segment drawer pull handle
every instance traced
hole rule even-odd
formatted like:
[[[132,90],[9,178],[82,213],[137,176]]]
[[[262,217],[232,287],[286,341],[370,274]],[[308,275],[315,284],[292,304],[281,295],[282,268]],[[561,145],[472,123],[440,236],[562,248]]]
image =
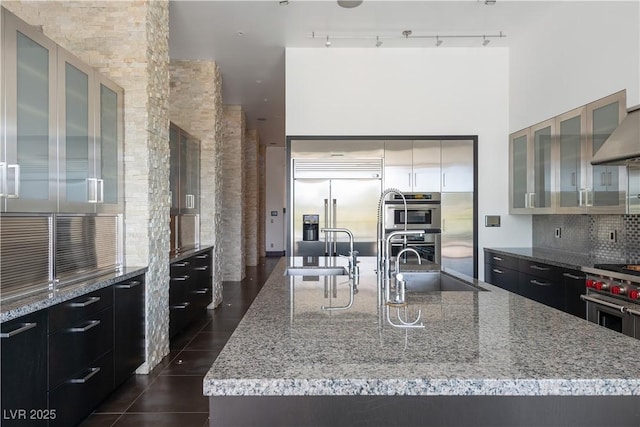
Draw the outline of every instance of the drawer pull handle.
[[[190,302],[184,302],[184,303],[171,306],[171,308],[176,309],[187,309],[190,304]]]
[[[102,322],[99,320],[91,320],[83,327],[74,327],[69,329],[69,332],[75,332],[73,333],[80,332],[85,332],[99,325]]]
[[[210,291],[209,290],[208,288],[202,288],[204,289],[199,289],[195,291],[194,292],[194,293],[199,294],[206,294]]]
[[[493,256],[493,259],[497,261],[503,261],[503,260],[502,258],[497,256]]]
[[[536,280],[530,280],[530,283],[540,286],[550,286],[551,284],[552,283],[546,282],[540,282]]]
[[[141,283],[141,281],[136,281],[133,281],[127,284],[122,284],[114,286],[118,289],[130,289],[139,286]]]
[[[185,276],[180,276],[172,278],[170,279],[173,281],[185,281],[189,279],[191,277],[188,275],[183,275]]]
[[[504,272],[502,270],[496,269],[494,268],[492,271],[498,274],[503,274]]]
[[[200,259],[207,259],[209,256],[209,254],[203,254],[195,256],[195,258]]]
[[[34,323],[24,323],[18,328],[12,331],[4,333],[0,333],[0,338],[10,338],[24,332],[37,326],[37,323],[33,322]]]
[[[581,280],[585,278],[586,277],[582,277],[574,275],[570,273],[563,273],[563,276],[566,277],[577,280]]]
[[[99,297],[91,297],[84,302],[80,302],[72,303],[69,305],[74,308],[80,308],[88,306],[95,303],[99,302],[101,298]]]
[[[85,377],[77,379],[71,379],[67,382],[74,384],[84,384],[99,372],[100,372],[101,368],[100,367],[96,367],[94,368],[90,368],[90,371]]]
[[[183,261],[185,262],[178,262],[173,264],[174,267],[185,267],[191,264],[187,261]]]
[[[200,266],[202,267],[197,267],[193,270],[201,271],[205,271],[209,269],[209,266]]]
[[[541,271],[549,271],[550,269],[551,268],[536,266],[538,265],[530,265],[530,268],[533,269]]]

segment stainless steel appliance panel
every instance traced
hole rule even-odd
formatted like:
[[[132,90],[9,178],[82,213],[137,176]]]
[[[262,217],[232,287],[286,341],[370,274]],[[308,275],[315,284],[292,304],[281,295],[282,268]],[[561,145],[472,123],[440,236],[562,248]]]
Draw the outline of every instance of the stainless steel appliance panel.
[[[361,255],[374,255],[376,248],[377,203],[381,190],[381,179],[295,179],[293,187],[293,210],[292,214],[293,238],[293,251],[295,256],[304,256],[311,255],[320,256],[326,253],[333,253],[333,247],[329,241],[335,236],[337,243],[337,253],[347,254],[348,250],[348,237],[339,233],[328,235],[320,232],[319,241],[304,241],[303,234],[303,215],[319,215],[319,228],[334,227],[347,228],[353,232],[355,243],[354,248],[359,251]]]
[[[0,299],[4,301],[15,297],[48,290],[53,283],[52,249],[53,233],[52,215],[41,215],[39,216],[1,216],[0,221]]]
[[[57,215],[55,222],[55,279],[70,283],[110,271],[114,271],[122,265],[121,245],[120,238],[121,217],[114,215],[97,216],[79,215]]]
[[[629,214],[640,214],[640,166],[636,164],[630,164],[628,168],[628,201],[627,206]]]
[[[442,265],[472,277],[474,276],[474,248],[473,231],[474,227],[473,218],[473,193],[441,193],[441,212],[442,216],[441,239],[441,263]]]
[[[179,238],[178,245],[179,251],[182,251],[195,248],[199,245],[199,215],[186,214],[176,216],[179,222],[179,232],[178,234]]]

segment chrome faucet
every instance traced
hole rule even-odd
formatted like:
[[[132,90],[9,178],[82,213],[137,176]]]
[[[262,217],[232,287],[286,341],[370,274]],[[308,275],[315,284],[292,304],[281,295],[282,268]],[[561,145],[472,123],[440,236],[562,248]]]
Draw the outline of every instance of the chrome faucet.
[[[338,232],[342,232],[347,234],[349,238],[349,252],[348,256],[349,262],[349,278],[355,278],[359,276],[359,267],[356,265],[360,262],[357,259],[358,251],[354,251],[354,238],[353,234],[349,229],[343,228],[324,228],[319,231],[324,232],[332,232],[334,233]]]
[[[396,255],[394,275],[395,279],[395,290],[396,296],[392,299],[390,296],[390,291],[388,286],[387,289],[387,301],[391,301],[395,304],[403,304],[406,302],[405,299],[406,283],[403,276],[400,272],[400,259],[403,254],[407,252],[411,252],[416,254],[418,260],[418,264],[421,264],[421,258],[417,250],[410,248],[404,248]]]

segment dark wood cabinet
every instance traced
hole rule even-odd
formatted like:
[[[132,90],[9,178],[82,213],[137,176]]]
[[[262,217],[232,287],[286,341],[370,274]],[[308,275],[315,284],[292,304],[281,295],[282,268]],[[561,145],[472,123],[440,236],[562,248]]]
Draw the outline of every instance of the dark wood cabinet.
[[[47,311],[39,311],[2,324],[0,337],[1,379],[2,425],[7,427],[14,426],[46,426],[50,413],[47,402]]]
[[[48,311],[50,328],[48,337],[49,349],[49,407],[56,410],[57,416],[50,422],[50,426],[61,426],[76,425],[94,409],[108,394],[114,388],[113,375],[113,292],[110,286],[52,307]],[[78,403],[69,404],[67,400],[74,400]]]
[[[115,387],[123,382],[144,360],[144,275],[135,277],[2,324],[0,338],[2,426],[67,426],[78,425]]]
[[[585,303],[579,298],[584,291],[585,274],[579,271],[556,266],[515,256],[511,256],[485,250],[485,281],[512,292],[585,319]]]
[[[206,307],[212,302],[212,254],[209,250],[175,262],[170,265],[170,289],[169,293],[170,323],[170,338],[172,338],[197,318],[205,314]]]
[[[127,281],[113,285],[114,315],[114,343],[113,347],[114,373],[114,386],[116,387],[123,383],[145,360],[145,297],[144,274]]]
[[[563,271],[563,284],[565,308],[566,312],[581,318],[586,319],[586,303],[579,297],[585,293],[585,286],[586,274],[580,271],[570,270]]]

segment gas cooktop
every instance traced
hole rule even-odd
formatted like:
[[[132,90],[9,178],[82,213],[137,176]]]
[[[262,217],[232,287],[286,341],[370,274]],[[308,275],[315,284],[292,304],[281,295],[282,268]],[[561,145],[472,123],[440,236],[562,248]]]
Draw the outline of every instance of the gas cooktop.
[[[593,268],[628,274],[633,275],[640,276],[640,265],[636,264],[595,264]]]

